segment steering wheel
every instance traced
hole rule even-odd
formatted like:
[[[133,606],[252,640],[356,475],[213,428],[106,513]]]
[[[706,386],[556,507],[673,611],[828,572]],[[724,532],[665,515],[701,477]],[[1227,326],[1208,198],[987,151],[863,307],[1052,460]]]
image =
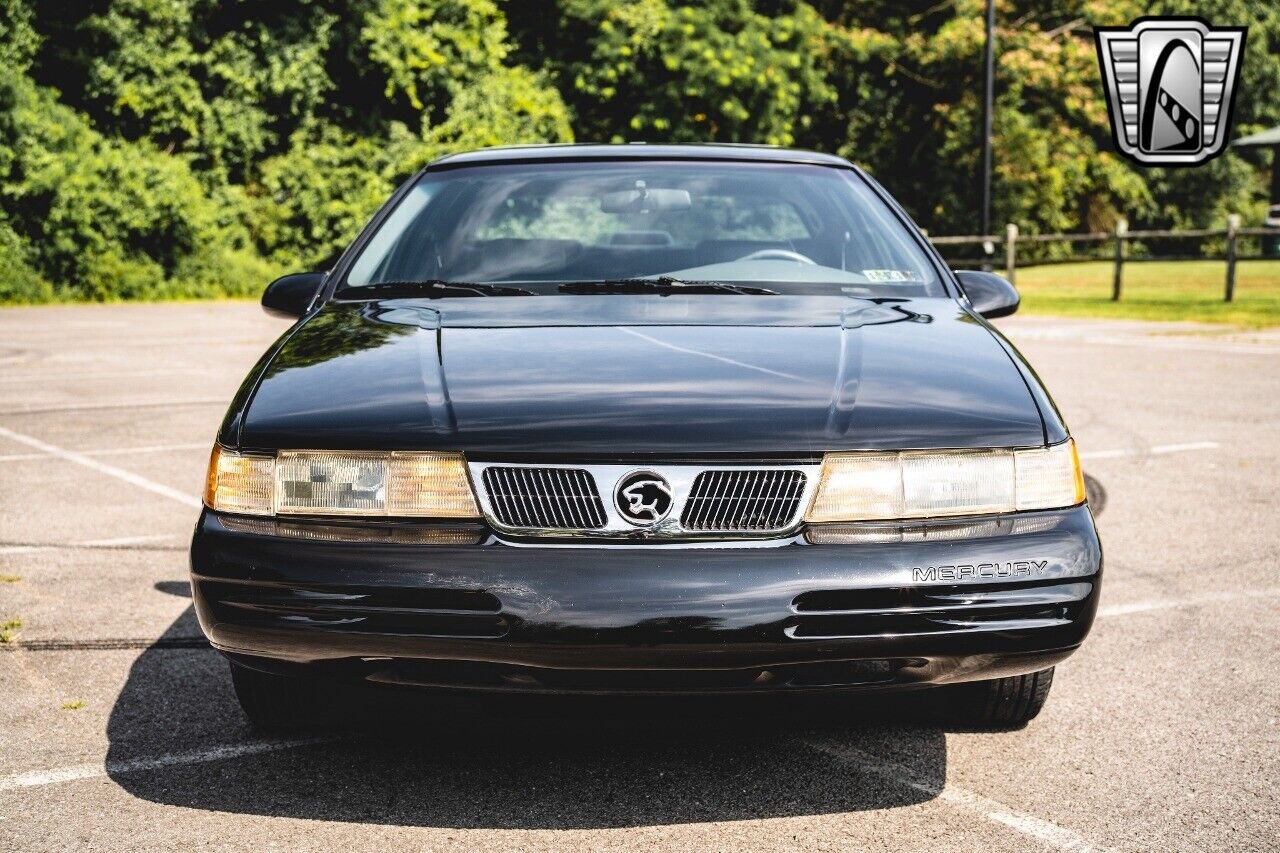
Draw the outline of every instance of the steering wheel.
[[[777,248],[769,248],[756,251],[736,259],[736,261],[765,260],[785,260],[808,265],[817,265],[814,260],[798,252]]]

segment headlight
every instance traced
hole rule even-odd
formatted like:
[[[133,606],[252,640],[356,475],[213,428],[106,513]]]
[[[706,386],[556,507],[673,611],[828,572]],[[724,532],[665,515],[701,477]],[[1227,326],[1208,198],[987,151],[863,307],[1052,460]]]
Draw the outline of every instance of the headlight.
[[[831,453],[825,456],[818,488],[805,520],[812,522],[884,520],[981,514],[1068,507],[1085,501],[1085,488],[1073,440],[1049,447],[1024,450],[989,450],[975,451]]]
[[[281,451],[275,456],[241,454],[214,446],[204,500],[214,510],[255,515],[332,515],[394,517],[473,518],[479,516],[464,458],[458,453],[408,452]]]

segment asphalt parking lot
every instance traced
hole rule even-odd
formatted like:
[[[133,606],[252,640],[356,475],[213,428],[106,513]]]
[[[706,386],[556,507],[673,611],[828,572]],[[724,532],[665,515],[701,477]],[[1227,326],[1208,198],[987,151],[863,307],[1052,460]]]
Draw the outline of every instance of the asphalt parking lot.
[[[532,720],[491,708],[420,708],[387,726],[375,719],[356,732],[298,741],[265,739],[246,726],[232,695],[224,663],[201,642],[186,589],[186,550],[210,443],[230,394],[283,324],[247,303],[13,309],[0,311],[0,753],[0,850],[350,848],[1029,850],[1276,850],[1280,834],[1280,335],[1018,317],[1000,323],[1040,371],[1078,439],[1096,496],[1106,495],[1099,522],[1107,560],[1102,610],[1086,647],[1060,668],[1045,713],[1024,730],[998,734],[940,730],[875,708],[798,709],[670,706],[617,716],[543,707]]]

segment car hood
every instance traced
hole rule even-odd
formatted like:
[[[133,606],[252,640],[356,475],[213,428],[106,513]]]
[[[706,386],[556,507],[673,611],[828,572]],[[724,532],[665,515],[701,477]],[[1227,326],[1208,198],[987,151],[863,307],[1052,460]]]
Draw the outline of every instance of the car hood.
[[[1045,439],[1041,414],[1011,351],[988,328],[945,298],[871,302],[846,296],[594,295],[385,300],[331,303],[290,331],[263,365],[256,389],[246,385],[247,408],[231,417],[241,447],[457,449],[481,458],[545,453],[576,456],[737,454],[802,455],[837,449],[929,448],[1037,445]]]

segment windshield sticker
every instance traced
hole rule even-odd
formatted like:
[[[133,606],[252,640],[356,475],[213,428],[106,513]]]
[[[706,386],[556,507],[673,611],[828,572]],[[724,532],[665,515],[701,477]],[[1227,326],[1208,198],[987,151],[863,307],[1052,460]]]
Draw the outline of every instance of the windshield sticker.
[[[885,283],[908,282],[921,283],[923,279],[919,273],[913,270],[875,269],[863,269],[861,274],[873,282]]]

